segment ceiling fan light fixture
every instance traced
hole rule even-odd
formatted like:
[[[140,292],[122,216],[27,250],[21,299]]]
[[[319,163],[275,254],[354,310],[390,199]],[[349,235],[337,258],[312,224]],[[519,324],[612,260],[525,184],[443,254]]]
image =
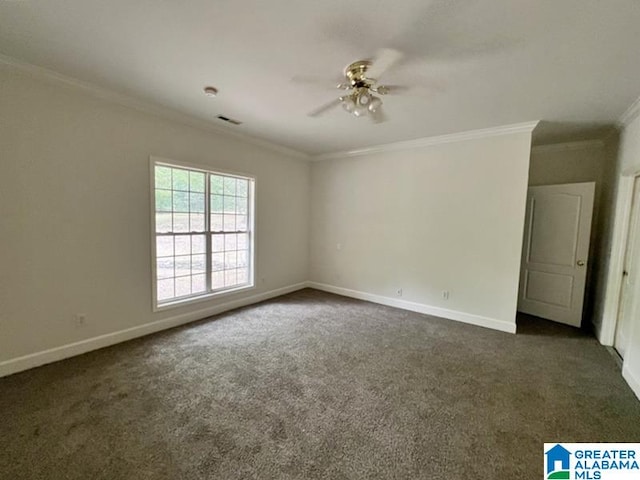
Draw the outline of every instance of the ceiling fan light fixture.
[[[354,110],[353,113],[356,117],[360,117],[366,115],[368,110],[367,111],[367,107],[362,105],[357,105]]]
[[[358,98],[358,103],[361,105],[365,106],[370,103],[371,98],[368,92],[364,92],[366,93],[361,93]]]
[[[343,109],[350,113],[354,113],[354,111],[356,108],[356,104],[352,97],[350,96],[346,97],[341,97]]]
[[[382,101],[377,97],[372,97],[372,99],[368,106],[368,110],[372,113],[375,113],[378,108],[382,105]]]
[[[351,95],[340,97],[341,102],[343,109],[357,117],[365,116],[369,113],[375,113],[378,108],[382,105],[382,101],[371,93],[368,89],[362,89]]]
[[[379,96],[386,95],[397,88],[384,85],[378,85],[378,77],[396,63],[402,55],[397,50],[389,49],[384,49],[379,52],[375,65],[371,61],[365,60],[357,61],[347,66],[343,72],[346,82],[338,83],[336,87],[347,92],[310,113],[309,116],[315,117],[340,104],[345,111],[357,117],[369,116],[374,123],[380,123],[385,121],[385,116],[381,114],[380,109],[383,103]]]

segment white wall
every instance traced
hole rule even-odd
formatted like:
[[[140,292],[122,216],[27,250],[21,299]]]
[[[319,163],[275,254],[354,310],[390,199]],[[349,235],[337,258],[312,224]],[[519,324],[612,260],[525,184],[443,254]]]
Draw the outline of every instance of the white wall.
[[[318,161],[312,165],[311,200],[312,213],[310,274],[312,282],[338,287],[338,291],[377,300],[392,298],[399,301],[395,291],[401,287],[403,306],[437,314],[447,317],[510,331],[514,330],[531,139],[530,133],[514,133],[413,149]],[[451,292],[448,301],[443,298],[443,290]]]
[[[637,290],[634,296],[634,323],[631,327],[629,343],[627,348],[623,366],[623,375],[640,399],[640,290]],[[619,153],[619,166],[618,171],[622,174],[628,174],[640,172],[640,116],[637,116],[634,120],[625,127],[621,133]],[[636,287],[640,289],[639,283]]]
[[[0,77],[0,368],[7,360],[105,334],[196,311],[230,300],[255,295],[308,280],[309,163],[223,135],[191,127],[96,98],[78,89],[46,81],[8,66],[1,66]],[[257,176],[257,288],[247,293],[153,314],[151,296],[149,159],[150,154]],[[87,324],[78,329],[73,320],[74,313],[86,313]]]
[[[636,116],[636,118],[624,127],[621,133],[620,138],[619,154],[620,170],[622,173],[636,172],[640,171],[640,116]]]

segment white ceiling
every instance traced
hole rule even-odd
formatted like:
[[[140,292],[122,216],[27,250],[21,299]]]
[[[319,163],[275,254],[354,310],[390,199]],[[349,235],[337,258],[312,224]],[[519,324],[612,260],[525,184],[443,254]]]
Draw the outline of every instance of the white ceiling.
[[[142,98],[218,124],[215,115],[222,114],[245,122],[234,130],[311,154],[330,152],[534,120],[544,120],[537,142],[551,142],[592,135],[602,126],[614,123],[640,94],[640,2],[636,0],[392,0],[324,0],[320,1],[254,0],[8,0],[0,1],[0,53],[121,93]],[[404,51],[406,60],[383,78],[383,83],[421,86],[383,101],[389,121],[380,125],[347,114],[338,108],[321,118],[310,118],[305,114],[340,94],[332,87],[347,63],[374,55],[383,46]],[[292,81],[293,76],[314,76],[326,82],[326,87]],[[210,84],[220,89],[218,98],[207,99],[201,88]]]

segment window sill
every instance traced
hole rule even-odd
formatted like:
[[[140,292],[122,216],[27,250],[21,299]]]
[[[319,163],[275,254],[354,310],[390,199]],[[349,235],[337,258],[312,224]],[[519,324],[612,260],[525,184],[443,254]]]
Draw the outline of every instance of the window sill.
[[[219,298],[222,298],[243,292],[254,290],[256,287],[254,283],[226,290],[208,293],[202,295],[191,297],[181,299],[160,304],[154,303],[153,308],[153,312],[159,312],[176,308],[204,302]]]

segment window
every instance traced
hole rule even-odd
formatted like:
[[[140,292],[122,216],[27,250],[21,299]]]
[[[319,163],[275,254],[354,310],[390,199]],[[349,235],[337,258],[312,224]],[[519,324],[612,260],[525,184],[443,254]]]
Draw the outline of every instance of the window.
[[[246,287],[253,287],[253,243],[252,220],[254,182],[252,178],[175,165],[154,161],[153,169],[155,208],[154,220],[155,232],[154,271],[155,301],[157,306],[164,305]]]

